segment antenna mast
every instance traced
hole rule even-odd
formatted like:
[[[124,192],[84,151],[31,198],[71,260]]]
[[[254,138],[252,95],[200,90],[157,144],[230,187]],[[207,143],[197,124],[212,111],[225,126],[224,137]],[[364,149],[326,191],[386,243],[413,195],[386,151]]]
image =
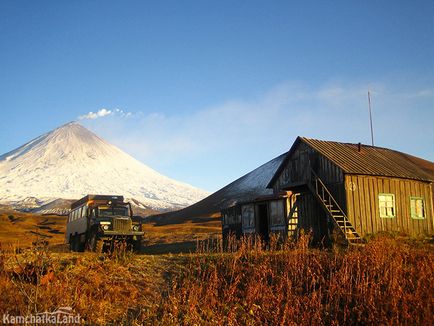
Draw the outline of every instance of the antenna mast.
[[[370,92],[368,89],[368,97],[369,111],[370,121],[371,137],[371,141],[373,147],[374,145],[374,134],[373,129],[372,116],[371,103],[371,99]]]

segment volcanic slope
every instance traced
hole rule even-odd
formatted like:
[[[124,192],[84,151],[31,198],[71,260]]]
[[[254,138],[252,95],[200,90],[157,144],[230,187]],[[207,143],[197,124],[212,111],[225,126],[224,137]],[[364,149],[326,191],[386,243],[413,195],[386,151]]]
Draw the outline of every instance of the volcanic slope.
[[[2,202],[8,202],[21,201],[29,197],[34,197],[44,202],[58,198],[71,199],[76,199],[88,194],[114,194],[123,195],[128,198],[132,198],[153,209],[162,210],[186,207],[204,198],[208,193],[187,184],[176,181],[160,174],[96,135],[76,122],[71,122],[41,136],[10,152],[0,156],[0,198]]]
[[[186,208],[173,212],[153,216],[150,220],[158,224],[173,224],[182,223],[188,220],[196,220],[195,217],[207,217],[217,213],[222,209],[230,206],[238,202],[248,201],[264,195],[269,195],[273,193],[272,189],[267,189],[266,187],[285,157],[286,153],[284,153],[236,180],[200,201]]]

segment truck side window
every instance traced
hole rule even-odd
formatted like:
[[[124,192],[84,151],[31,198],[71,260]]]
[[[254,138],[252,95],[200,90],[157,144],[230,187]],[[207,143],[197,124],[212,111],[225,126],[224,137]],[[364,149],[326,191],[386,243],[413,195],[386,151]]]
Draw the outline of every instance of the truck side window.
[[[87,216],[86,212],[87,214],[87,206],[84,206],[82,209],[82,215],[81,216],[82,218],[86,218]]]

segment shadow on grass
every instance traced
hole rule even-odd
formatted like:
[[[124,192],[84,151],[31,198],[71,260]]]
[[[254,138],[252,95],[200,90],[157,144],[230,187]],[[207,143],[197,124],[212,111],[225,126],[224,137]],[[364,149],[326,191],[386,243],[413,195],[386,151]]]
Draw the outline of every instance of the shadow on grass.
[[[220,221],[220,217],[189,217],[188,219],[182,218],[173,218],[169,219],[155,218],[149,218],[147,222],[154,223],[154,226],[163,226],[172,225],[185,224],[186,222],[197,223],[203,223]]]
[[[142,248],[141,253],[144,254],[150,254],[155,255],[172,253],[172,254],[196,252],[197,241],[182,241],[184,242],[167,243],[163,243],[145,246]]]

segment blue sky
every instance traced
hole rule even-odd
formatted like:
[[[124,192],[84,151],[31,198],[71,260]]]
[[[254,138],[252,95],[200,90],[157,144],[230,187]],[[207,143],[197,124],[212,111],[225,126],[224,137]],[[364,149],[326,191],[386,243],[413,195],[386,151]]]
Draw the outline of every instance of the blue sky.
[[[111,113],[94,119],[81,119],[81,123],[163,174],[211,191],[215,190],[287,150],[297,135],[331,140],[370,143],[366,92],[369,88],[372,93],[376,145],[400,150],[434,161],[434,54],[433,29],[434,3],[430,1],[200,1],[12,1],[1,0],[0,9],[0,153],[6,152],[43,133],[86,114],[104,109]]]

